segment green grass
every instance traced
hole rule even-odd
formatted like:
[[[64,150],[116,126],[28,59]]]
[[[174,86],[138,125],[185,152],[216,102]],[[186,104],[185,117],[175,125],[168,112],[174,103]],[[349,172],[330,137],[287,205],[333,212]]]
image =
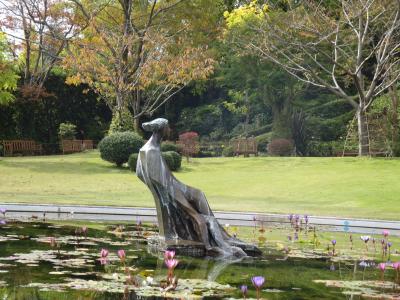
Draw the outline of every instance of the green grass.
[[[188,184],[202,189],[206,194],[213,210],[253,211],[276,213],[302,213],[324,215],[392,219],[400,219],[400,160],[347,158],[273,158],[269,157],[241,158],[210,158],[194,159],[188,164],[184,162],[182,171],[175,173],[179,179]],[[119,169],[101,160],[97,151],[87,153],[59,156],[0,158],[0,202],[17,202],[138,206],[153,206],[153,200],[146,186],[142,183],[127,169]]]

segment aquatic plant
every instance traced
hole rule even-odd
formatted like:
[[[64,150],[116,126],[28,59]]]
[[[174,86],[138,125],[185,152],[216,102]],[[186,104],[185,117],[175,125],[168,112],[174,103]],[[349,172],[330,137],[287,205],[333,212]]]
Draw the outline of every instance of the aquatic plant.
[[[86,237],[85,238],[87,237],[88,227],[86,226],[82,226],[81,230],[82,234]]]
[[[3,214],[4,219],[5,218],[7,210],[4,208],[0,208],[0,213]]]
[[[53,249],[56,245],[56,241],[54,237],[50,237],[49,240],[50,245]]]
[[[292,214],[291,213],[288,217],[291,227],[293,227],[293,221],[294,215]]]
[[[400,266],[400,262],[396,262],[392,264],[392,266],[396,273],[396,282],[399,282],[399,278]]]
[[[109,253],[109,251],[108,250],[103,248],[102,250],[101,248],[100,254],[101,258],[107,258],[107,257]]]
[[[385,231],[384,229],[382,233],[385,238],[387,238],[389,235],[390,234],[388,230],[385,229]]]
[[[265,278],[262,276],[253,276],[251,280],[253,284],[253,285],[256,289],[257,295],[257,299],[260,299],[260,292],[263,285],[265,281]]]
[[[331,240],[331,242],[333,247],[332,252],[333,256],[335,256],[335,247],[337,242],[336,239],[335,239]]]
[[[308,215],[304,215],[305,226],[306,234],[308,231],[309,219]]]
[[[381,272],[381,279],[383,282],[384,278],[384,275],[386,267],[386,263],[380,263],[379,262],[378,267]]]
[[[360,236],[360,238],[365,244],[366,250],[368,253],[368,241],[370,240],[370,236]]]
[[[165,263],[168,269],[167,278],[167,282],[170,284],[177,280],[175,279],[174,278],[174,270],[178,264],[180,262],[174,258],[172,259],[165,259]]]
[[[376,239],[374,238],[372,238],[372,242],[374,247],[374,251],[376,254]]]
[[[164,252],[164,256],[165,260],[172,259],[175,257],[176,252],[173,250],[167,250]]]
[[[350,243],[350,250],[352,250],[354,245],[353,244],[353,237],[351,233],[349,237]]]
[[[120,260],[123,264],[125,263],[126,255],[125,250],[121,249],[117,251],[117,254]]]
[[[240,288],[241,291],[243,296],[243,299],[246,299],[247,295],[248,289],[247,285],[242,285]]]
[[[334,263],[332,262],[330,266],[330,271],[335,271],[336,269]]]

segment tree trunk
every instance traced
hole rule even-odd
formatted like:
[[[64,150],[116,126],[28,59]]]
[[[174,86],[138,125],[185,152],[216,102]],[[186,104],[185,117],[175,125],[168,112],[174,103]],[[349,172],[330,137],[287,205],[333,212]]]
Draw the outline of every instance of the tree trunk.
[[[140,116],[141,94],[141,92],[137,89],[135,89],[130,96],[131,97],[129,102],[133,113],[134,121],[134,129],[136,133],[144,137],[144,133],[141,127]]]
[[[368,131],[367,120],[367,115],[364,106],[360,104],[360,105],[357,110],[358,132],[358,139],[359,143],[358,148],[359,156],[367,156],[370,154],[369,143]]]
[[[134,118],[134,129],[136,133],[142,136],[143,136],[143,132],[141,126],[140,119],[141,118],[138,117]]]

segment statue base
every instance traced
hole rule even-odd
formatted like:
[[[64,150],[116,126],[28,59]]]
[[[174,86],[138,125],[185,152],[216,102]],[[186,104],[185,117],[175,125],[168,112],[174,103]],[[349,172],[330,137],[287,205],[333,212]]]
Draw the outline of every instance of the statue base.
[[[180,255],[194,257],[217,256],[220,253],[207,253],[207,252],[203,243],[194,241],[178,239],[170,240],[166,240],[162,237],[157,235],[147,238],[148,246],[148,251],[154,255],[158,256],[163,253],[167,250],[174,250],[177,255]],[[256,246],[238,241],[232,241],[232,245],[242,249],[248,256],[256,257],[262,255],[262,253]]]
[[[175,239],[173,240],[166,240],[160,236],[154,236],[147,239],[148,245],[148,251],[154,255],[158,256],[163,253],[167,250],[174,250],[177,255],[196,257],[202,257],[206,256],[206,249],[202,243],[188,240]]]

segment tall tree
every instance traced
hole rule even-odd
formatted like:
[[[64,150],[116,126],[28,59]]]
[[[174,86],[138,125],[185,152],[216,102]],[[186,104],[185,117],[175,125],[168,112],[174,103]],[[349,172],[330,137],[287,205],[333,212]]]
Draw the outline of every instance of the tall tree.
[[[28,98],[40,98],[47,95],[44,89],[44,84],[54,67],[59,63],[62,53],[70,39],[79,33],[82,28],[78,28],[74,12],[71,6],[66,2],[54,0],[0,0],[0,6],[1,14],[5,17],[1,25],[4,30],[7,34],[9,40],[13,40],[15,46],[14,55],[19,57],[19,64],[23,78],[21,88],[22,95]]]
[[[0,105],[4,105],[10,103],[14,98],[13,91],[16,89],[19,76],[17,74],[16,69],[14,65],[15,64],[15,60],[12,55],[9,48],[4,34],[0,32]]]
[[[203,79],[212,72],[214,61],[205,41],[216,35],[215,25],[218,20],[212,9],[216,7],[214,1],[208,0],[189,1],[185,0],[154,0],[150,1],[130,0],[123,0],[103,2],[74,0],[69,0],[74,3],[83,20],[89,24],[83,35],[74,41],[74,47],[69,48],[69,54],[65,62],[67,67],[73,71],[69,79],[70,83],[87,83],[105,100],[114,112],[119,114],[128,107],[135,121],[135,129],[140,132],[139,118],[144,115],[150,115],[169,100],[193,79]]]
[[[323,1],[305,0],[283,12],[267,6],[258,9],[254,3],[251,4],[252,10],[248,10],[247,19],[250,12],[255,22],[243,22],[243,16],[241,24],[246,23],[247,31],[253,33],[245,38],[242,36],[233,42],[248,50],[252,51],[278,65],[297,79],[312,85],[326,89],[338,96],[347,100],[355,109],[358,122],[359,156],[369,155],[369,142],[367,122],[367,111],[377,96],[386,91],[400,79],[399,62],[400,32],[400,0],[339,0],[334,8],[325,6]],[[238,13],[238,9],[227,15],[228,27],[235,28]]]

